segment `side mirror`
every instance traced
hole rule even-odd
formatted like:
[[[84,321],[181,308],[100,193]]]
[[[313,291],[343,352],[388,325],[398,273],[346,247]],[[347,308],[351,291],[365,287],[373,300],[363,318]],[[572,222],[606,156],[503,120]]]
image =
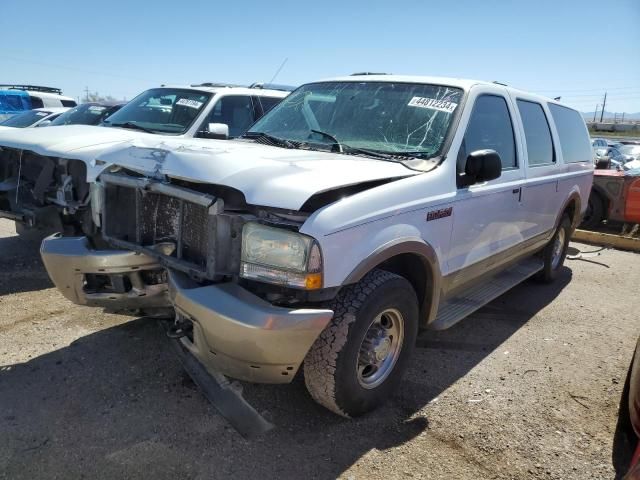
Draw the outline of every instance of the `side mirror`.
[[[468,155],[465,166],[465,174],[464,185],[467,186],[477,183],[492,180],[500,177],[502,170],[502,162],[500,156],[495,150],[489,149],[473,151]]]
[[[37,125],[35,126],[38,127],[44,127],[48,126],[53,122],[50,120],[45,120],[43,121]]]
[[[229,128],[227,124],[221,123],[208,123],[208,132],[203,132],[205,138],[218,139],[229,139]]]

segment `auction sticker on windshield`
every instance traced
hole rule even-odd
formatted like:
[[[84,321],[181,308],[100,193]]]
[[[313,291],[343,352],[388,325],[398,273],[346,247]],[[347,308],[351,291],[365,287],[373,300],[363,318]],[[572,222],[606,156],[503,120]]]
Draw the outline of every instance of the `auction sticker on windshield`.
[[[203,103],[198,101],[184,98],[180,98],[176,103],[176,105],[180,105],[196,109],[199,109],[202,105]]]
[[[407,105],[409,106],[432,109],[449,113],[453,113],[458,104],[456,103],[444,100],[440,100],[423,97],[414,96]]]

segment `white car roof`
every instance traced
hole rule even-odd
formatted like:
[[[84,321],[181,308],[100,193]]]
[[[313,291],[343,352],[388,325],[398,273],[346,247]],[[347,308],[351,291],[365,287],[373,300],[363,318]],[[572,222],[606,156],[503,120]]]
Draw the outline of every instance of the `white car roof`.
[[[284,98],[291,92],[287,91],[258,88],[253,88],[237,86],[215,86],[193,85],[164,85],[158,88],[178,88],[192,90],[202,91],[215,94],[220,93],[238,94],[243,95],[264,96]]]
[[[46,92],[26,90],[21,90],[32,96],[43,99],[50,99],[63,100],[76,101],[71,97]]]
[[[70,107],[43,107],[41,108],[36,108],[31,110],[35,111],[39,111],[48,112],[52,114],[57,113],[62,113],[70,109]]]

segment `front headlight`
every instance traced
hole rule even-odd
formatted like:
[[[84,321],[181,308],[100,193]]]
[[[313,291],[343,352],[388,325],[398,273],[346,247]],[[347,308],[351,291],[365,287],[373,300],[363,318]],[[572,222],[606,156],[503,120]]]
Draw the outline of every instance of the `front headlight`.
[[[322,261],[320,249],[316,241],[311,237],[279,228],[270,227],[251,222],[244,225],[242,236],[241,270],[240,276],[244,278],[308,290],[318,289],[322,287]]]

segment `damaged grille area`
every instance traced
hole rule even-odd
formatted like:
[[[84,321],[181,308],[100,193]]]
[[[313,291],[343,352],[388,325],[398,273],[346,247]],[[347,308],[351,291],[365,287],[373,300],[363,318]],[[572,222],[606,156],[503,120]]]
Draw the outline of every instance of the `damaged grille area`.
[[[52,221],[47,209],[54,205],[65,209],[65,215],[71,215],[84,206],[90,190],[86,181],[86,165],[81,161],[49,157],[40,155],[33,152],[4,147],[0,147],[0,216],[11,218],[18,220],[41,224],[45,226]],[[52,227],[61,227],[56,222]]]
[[[124,175],[106,174],[101,177],[104,187],[103,234],[107,240],[116,246],[142,252],[157,258],[166,265],[186,272],[197,278],[215,279],[222,275],[230,275],[238,272],[240,251],[239,239],[243,221],[240,216],[224,214],[224,202],[217,197],[145,178],[135,178]]]

